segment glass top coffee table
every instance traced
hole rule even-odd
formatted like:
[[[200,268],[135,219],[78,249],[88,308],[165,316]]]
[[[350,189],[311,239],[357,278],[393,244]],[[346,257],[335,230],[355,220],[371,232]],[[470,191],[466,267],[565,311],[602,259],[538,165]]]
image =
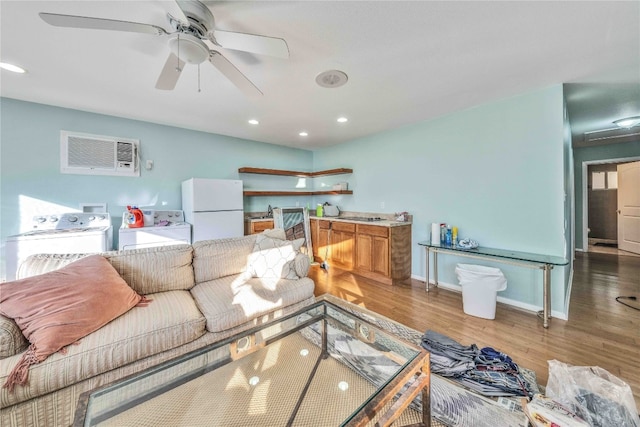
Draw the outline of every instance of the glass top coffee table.
[[[416,426],[430,426],[430,388],[429,355],[427,351],[390,334],[326,301],[319,301],[297,312],[195,351],[106,386],[80,395],[74,426],[160,426],[317,426],[388,425],[395,421]]]

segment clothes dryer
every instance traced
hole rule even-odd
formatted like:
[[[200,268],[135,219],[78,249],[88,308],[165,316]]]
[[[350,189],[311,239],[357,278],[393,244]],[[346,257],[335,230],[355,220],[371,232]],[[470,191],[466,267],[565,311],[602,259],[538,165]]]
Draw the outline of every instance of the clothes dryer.
[[[32,220],[32,230],[19,234],[7,237],[6,244],[6,281],[15,280],[19,266],[29,255],[41,253],[59,254],[72,253],[98,253],[112,250],[113,236],[113,230],[109,213],[89,213],[74,212],[66,213],[34,216]]]
[[[118,246],[119,250],[126,250],[162,246],[182,244],[191,244],[191,225],[184,221],[184,213],[180,210],[169,210],[161,211],[157,210],[152,212],[153,218],[153,225],[146,221],[144,227],[134,228],[128,228],[125,219],[119,231],[119,241]],[[143,210],[146,218],[147,216],[147,211]]]

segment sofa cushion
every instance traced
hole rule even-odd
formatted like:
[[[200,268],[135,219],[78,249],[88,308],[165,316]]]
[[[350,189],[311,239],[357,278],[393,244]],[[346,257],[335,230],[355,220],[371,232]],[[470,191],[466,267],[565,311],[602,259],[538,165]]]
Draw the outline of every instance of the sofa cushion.
[[[256,234],[242,237],[201,241],[193,243],[194,252],[193,261],[193,266],[195,277],[195,282],[200,283],[216,279],[220,277],[239,274],[245,270],[248,256],[252,252],[256,238]]]
[[[51,271],[57,270],[71,263],[89,255],[87,254],[35,254],[27,257],[20,265],[17,272],[17,278],[21,279],[47,273]]]
[[[252,252],[249,256],[247,266],[247,270],[252,273],[253,277],[268,278],[278,278],[297,279],[294,260],[305,240],[301,238],[293,241],[277,239],[262,235],[258,235]]]
[[[157,247],[120,251],[111,251],[100,254],[109,260],[109,261],[128,284],[138,293],[145,294],[173,290],[188,290],[195,284],[192,264],[193,250],[190,245],[174,245],[170,246]],[[20,266],[18,270],[18,277],[23,278],[45,273],[61,268],[76,260],[86,257],[88,254],[39,254],[29,256]]]
[[[29,344],[16,323],[13,319],[0,315],[0,359],[15,355],[26,349]]]
[[[0,406],[5,407],[31,398],[49,393],[94,376],[159,353],[189,343],[205,334],[205,320],[188,291],[169,291],[146,296],[152,301],[147,307],[136,307],[94,332],[81,339],[78,343],[67,348],[67,354],[55,353],[39,364],[31,367],[29,385],[22,387],[16,387],[13,393],[8,393],[6,388],[0,389]],[[9,372],[20,356],[16,355],[0,361],[0,381],[4,382]]]
[[[140,294],[144,294],[175,290],[188,290],[195,284],[192,264],[193,250],[190,245],[175,245],[168,246],[109,252],[103,254],[130,286]]]
[[[191,291],[199,308],[206,318],[207,322],[207,329],[212,332],[220,332],[246,322],[253,318],[302,301],[314,295],[314,282],[307,277],[295,280],[256,278],[251,277],[247,272],[238,275],[229,276],[197,284]]]
[[[41,362],[50,355],[101,327],[129,310],[139,302],[141,298],[118,274],[104,257],[97,255],[92,255],[74,262],[58,270],[41,275],[5,283],[0,286],[0,314],[15,320],[24,335],[31,344],[15,367],[5,385],[11,391],[15,384],[27,383],[29,366]]]

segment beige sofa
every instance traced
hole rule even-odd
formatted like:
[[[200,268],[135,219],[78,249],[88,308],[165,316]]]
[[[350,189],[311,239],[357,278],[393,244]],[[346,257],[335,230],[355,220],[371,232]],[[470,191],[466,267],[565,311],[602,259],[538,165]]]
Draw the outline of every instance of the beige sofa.
[[[307,255],[298,253],[293,261],[287,262],[287,278],[256,277],[255,263],[265,262],[255,258],[257,241],[261,234],[236,238],[204,241],[195,244],[102,253],[133,290],[153,301],[147,306],[134,308],[67,348],[66,354],[56,353],[29,369],[29,383],[24,386],[16,386],[12,393],[0,387],[0,425],[5,426],[63,426],[72,424],[77,401],[80,394],[222,339],[253,326],[290,313],[314,301],[314,282],[307,277],[309,262]],[[0,315],[0,383],[4,384],[9,374],[29,344],[13,320]],[[18,277],[23,278],[56,270],[78,259],[83,255],[33,255],[19,267]]]

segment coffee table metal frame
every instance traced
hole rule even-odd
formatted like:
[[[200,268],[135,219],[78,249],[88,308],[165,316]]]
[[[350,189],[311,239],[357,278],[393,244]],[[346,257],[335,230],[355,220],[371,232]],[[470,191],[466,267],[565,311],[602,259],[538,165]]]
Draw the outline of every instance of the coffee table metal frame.
[[[373,324],[354,316],[328,301],[319,301],[295,312],[259,326],[254,327],[210,345],[175,358],[97,389],[85,392],[80,396],[75,416],[74,427],[95,425],[117,414],[141,404],[148,400],[202,375],[261,349],[272,343],[301,330],[321,320],[321,358],[329,357],[327,345],[327,325],[353,335],[366,342],[379,333],[393,336]],[[340,425],[345,426],[362,426],[369,425],[383,409],[388,408],[376,421],[375,426],[390,426],[409,406],[414,399],[420,395],[421,407],[421,421],[408,427],[431,426],[430,407],[430,369],[429,354],[426,350],[394,335],[393,339],[416,352],[414,357],[407,360],[403,367],[390,378],[354,412]],[[129,400],[123,405],[118,405],[94,418],[88,412],[93,399],[115,391],[132,383],[167,370],[186,361],[224,347],[229,344],[229,356],[223,360],[192,371],[135,398]],[[259,337],[262,332],[275,325],[289,321],[305,313],[311,312],[321,310],[307,319],[267,338]],[[293,425],[297,411],[313,378],[313,375],[320,361],[320,357],[302,392],[298,402],[286,425]],[[355,323],[355,327],[350,327],[328,315],[328,307],[352,319]]]

